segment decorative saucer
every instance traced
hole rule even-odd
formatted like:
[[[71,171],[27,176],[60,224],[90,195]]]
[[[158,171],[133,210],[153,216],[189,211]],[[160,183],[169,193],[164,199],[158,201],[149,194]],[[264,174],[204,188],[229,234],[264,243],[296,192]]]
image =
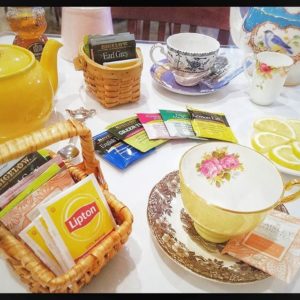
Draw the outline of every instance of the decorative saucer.
[[[159,182],[155,185],[150,194],[148,203],[147,212],[148,222],[154,237],[165,254],[166,254],[175,262],[184,268],[201,277],[214,281],[231,284],[250,283],[270,277],[270,275],[228,255],[222,255],[221,252],[226,243],[217,244],[206,241],[198,235],[194,228],[191,219],[184,209],[182,204],[180,192],[179,177],[178,171],[173,171],[167,175]],[[288,213],[287,209],[282,204],[275,209]]]
[[[185,86],[177,83],[180,82],[177,77],[177,82],[175,81],[174,71],[170,69],[167,59],[160,60],[164,67],[154,64],[152,66],[150,70],[151,75],[155,82],[156,82],[161,86],[175,93],[194,96],[199,95],[204,95],[213,93],[229,84],[231,80],[240,74],[244,70],[243,66],[238,67],[230,65],[226,57],[221,55],[217,57],[215,64],[212,68],[210,73],[203,77],[199,83],[195,85],[191,86]]]

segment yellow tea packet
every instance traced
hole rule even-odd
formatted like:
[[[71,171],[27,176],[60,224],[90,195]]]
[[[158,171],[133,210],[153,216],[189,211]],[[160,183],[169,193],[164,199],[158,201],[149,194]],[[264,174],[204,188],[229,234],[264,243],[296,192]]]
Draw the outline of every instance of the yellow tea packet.
[[[116,224],[109,207],[94,174],[87,176],[87,177],[40,206],[39,209],[40,213],[47,223],[49,233],[59,248],[65,263],[69,269],[81,258],[84,256],[104,238],[115,229]]]
[[[54,273],[59,276],[59,275],[63,274],[63,272],[58,262],[51,251],[48,247],[44,239],[40,233],[40,232],[34,224],[35,223],[31,223],[19,233],[20,238],[30,247],[33,251],[45,264]]]
[[[41,215],[38,215],[32,222],[36,227],[40,234],[44,240],[48,248],[49,248],[59,264],[61,268],[64,272],[67,272],[69,268],[68,267],[65,263],[60,250],[54,241],[51,235],[49,234],[48,227],[44,219]]]
[[[214,139],[236,143],[238,142],[224,114],[222,113],[214,113],[206,111],[203,111],[187,106],[187,109],[191,117],[191,121],[192,127],[197,137]]]

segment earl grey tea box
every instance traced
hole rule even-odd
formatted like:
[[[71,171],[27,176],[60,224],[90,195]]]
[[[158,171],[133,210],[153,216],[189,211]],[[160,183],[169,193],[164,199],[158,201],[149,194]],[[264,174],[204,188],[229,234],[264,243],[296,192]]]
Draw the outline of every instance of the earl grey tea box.
[[[111,62],[121,60],[133,59],[137,57],[136,54],[136,44],[133,33],[129,35],[121,35],[114,38],[110,37],[106,39],[102,39],[96,38],[90,40],[90,50],[91,58],[97,63],[102,64],[106,62]]]

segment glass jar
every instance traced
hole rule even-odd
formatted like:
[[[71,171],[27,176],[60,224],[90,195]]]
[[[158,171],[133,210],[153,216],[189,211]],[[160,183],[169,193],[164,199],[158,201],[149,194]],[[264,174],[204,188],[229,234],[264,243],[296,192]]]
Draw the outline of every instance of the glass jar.
[[[10,27],[16,34],[13,44],[23,47],[29,50],[34,53],[36,59],[40,60],[42,51],[47,39],[46,35],[44,33],[47,27],[47,22],[45,16],[45,12],[44,8],[40,7],[8,7],[6,15]]]

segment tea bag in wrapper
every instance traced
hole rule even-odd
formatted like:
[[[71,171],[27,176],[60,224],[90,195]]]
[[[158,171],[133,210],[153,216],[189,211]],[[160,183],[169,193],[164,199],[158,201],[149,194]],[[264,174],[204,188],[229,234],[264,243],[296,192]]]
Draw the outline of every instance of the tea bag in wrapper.
[[[224,114],[220,113],[216,113],[198,110],[188,106],[187,109],[191,117],[191,123],[194,131],[197,137],[214,139],[236,143],[238,142]]]
[[[228,254],[275,277],[288,283],[292,281],[300,267],[300,219],[273,209],[270,214],[266,216],[265,220],[250,233],[242,236],[231,239],[226,245],[222,251],[222,254]]]
[[[48,247],[44,239],[37,228],[33,223],[31,223],[19,233],[20,238],[30,247],[33,251],[45,264],[47,266],[51,269],[52,272],[59,276],[59,275],[63,274],[63,272],[58,262],[55,257],[51,251]]]
[[[48,228],[49,233],[60,250],[61,254],[68,269],[72,268],[78,260],[88,254],[88,252],[101,242],[105,237],[115,229],[116,224],[109,207],[94,174],[91,174],[82,180],[45,203],[39,207],[40,214],[44,218]]]

